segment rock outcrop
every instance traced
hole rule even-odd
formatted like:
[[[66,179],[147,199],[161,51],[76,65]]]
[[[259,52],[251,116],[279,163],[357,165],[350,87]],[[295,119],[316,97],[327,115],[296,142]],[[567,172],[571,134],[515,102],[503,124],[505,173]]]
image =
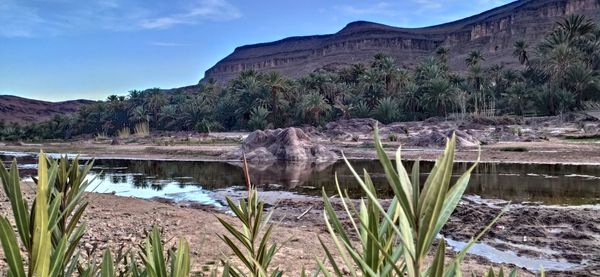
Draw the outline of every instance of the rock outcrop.
[[[230,159],[241,159],[244,153],[248,161],[257,162],[285,161],[300,162],[304,162],[308,161],[315,162],[323,162],[335,160],[339,157],[335,152],[320,144],[313,141],[305,132],[298,128],[291,127],[282,129],[268,130],[263,131],[259,130],[252,132],[244,141],[239,149],[230,153],[226,153],[224,157]]]
[[[251,69],[262,71],[278,71],[290,77],[295,78],[320,68],[327,69],[335,69],[355,63],[368,62],[376,53],[385,53],[392,56],[400,65],[410,67],[418,63],[422,58],[433,54],[435,50],[441,46],[449,47],[451,53],[449,62],[452,68],[460,70],[464,68],[464,59],[468,52],[474,49],[482,50],[486,57],[485,64],[498,64],[517,65],[517,60],[512,55],[513,45],[516,40],[524,39],[531,45],[535,45],[553,26],[556,21],[566,15],[575,13],[600,18],[600,0],[521,0],[460,20],[435,26],[422,28],[401,28],[363,21],[351,23],[335,34],[285,38],[278,41],[237,47],[234,52],[206,71],[204,79],[213,78],[223,83],[237,76],[241,71]]]
[[[478,140],[466,132],[459,130],[449,130],[441,131],[433,129],[434,130],[426,130],[419,133],[413,136],[409,136],[409,137],[406,143],[407,146],[430,147],[445,147],[447,138],[450,138],[454,133],[456,136],[456,145],[459,147],[472,147],[476,146],[480,144],[479,140]]]

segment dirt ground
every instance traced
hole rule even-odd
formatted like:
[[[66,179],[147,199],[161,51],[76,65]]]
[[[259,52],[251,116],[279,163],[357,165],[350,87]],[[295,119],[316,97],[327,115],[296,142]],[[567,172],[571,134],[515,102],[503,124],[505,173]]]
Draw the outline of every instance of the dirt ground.
[[[175,243],[178,237],[183,236],[190,242],[194,272],[196,276],[202,276],[219,266],[221,260],[232,259],[235,263],[235,256],[216,235],[225,233],[216,216],[235,223],[235,219],[222,210],[216,210],[211,207],[187,203],[170,203],[159,199],[147,200],[117,196],[110,194],[88,193],[90,204],[83,219],[89,225],[81,247],[96,256],[108,246],[113,250],[135,248],[144,240],[145,234],[154,224],[161,226],[164,238],[170,246]],[[513,252],[520,256],[535,257],[566,262],[579,265],[572,269],[558,272],[549,272],[548,276],[590,276],[600,274],[600,260],[597,255],[600,251],[600,245],[597,240],[600,233],[600,220],[597,216],[598,210],[591,207],[570,208],[562,207],[512,205],[481,241],[498,249]],[[273,220],[276,226],[273,238],[276,243],[284,245],[272,264],[285,271],[287,276],[297,276],[303,267],[309,272],[316,268],[315,259],[325,257],[316,237],[322,237],[328,246],[333,247],[323,222],[321,200],[313,197],[278,199],[265,194],[264,200],[269,204],[276,204]],[[476,234],[499,213],[507,203],[503,201],[483,201],[475,197],[465,197],[442,232],[445,237],[460,241],[466,241]],[[509,268],[514,266],[497,264],[477,255],[468,255],[463,268],[464,273],[483,273],[489,266]],[[12,217],[7,199],[0,192],[0,210],[2,214]],[[245,191],[230,191],[221,195],[221,201],[226,195],[235,198],[243,197]],[[518,276],[534,276],[531,272],[520,268]],[[24,184],[27,195],[31,195],[32,183]],[[340,210],[339,199],[332,201]]]
[[[215,268],[220,266],[220,260],[231,260],[236,263],[235,257],[217,235],[225,234],[225,229],[221,226],[216,217],[221,217],[230,222],[235,222],[234,218],[225,213],[203,206],[167,203],[159,200],[146,200],[117,196],[109,194],[88,193],[86,196],[90,202],[83,219],[88,227],[81,246],[85,253],[93,250],[91,255],[97,257],[108,246],[114,251],[118,249],[137,249],[138,245],[144,241],[146,231],[157,225],[161,226],[163,237],[169,246],[175,244],[178,237],[184,236],[189,242],[192,259],[193,276],[206,276]],[[273,235],[273,240],[282,247],[272,263],[273,268],[278,267],[284,271],[286,276],[298,276],[304,267],[309,273],[316,268],[316,259],[322,259],[326,256],[316,237],[321,237],[330,248],[335,249],[322,222],[322,205],[313,209],[303,217],[297,218],[303,213],[306,206],[316,206],[321,201],[313,199],[308,201],[300,200],[295,203],[281,203],[276,209],[273,221],[276,225]],[[492,266],[498,269],[500,265],[494,264],[476,256],[468,255],[462,268],[465,273],[482,273]],[[9,202],[1,190],[0,193],[0,213],[12,219]],[[31,200],[32,184],[27,182],[24,186],[28,200]],[[518,276],[532,276],[534,275],[521,269]],[[0,259],[0,269],[4,266]]]
[[[226,160],[219,155],[233,150],[239,147],[240,142],[231,142],[223,143],[218,141],[204,144],[190,144],[158,145],[151,142],[143,143],[133,143],[118,145],[110,145],[110,142],[94,142],[89,140],[69,142],[13,145],[7,144],[0,144],[0,151],[27,152],[38,152],[42,149],[47,152],[80,154],[84,156],[98,158],[141,159],[179,160],[202,161],[221,161]],[[536,142],[500,142],[495,144],[478,147],[464,147],[457,150],[456,161],[475,161],[481,148],[481,162],[524,163],[582,164],[600,164],[600,142],[592,141],[573,141],[558,139],[549,139],[548,141]],[[328,146],[338,149],[349,159],[376,159],[371,141],[347,142],[328,142]],[[402,147],[402,159],[413,160],[419,158],[423,160],[434,160],[441,154],[442,148],[422,147]],[[383,141],[384,146],[391,156],[401,145],[401,142],[389,142]],[[507,149],[525,149],[528,151],[507,151]]]

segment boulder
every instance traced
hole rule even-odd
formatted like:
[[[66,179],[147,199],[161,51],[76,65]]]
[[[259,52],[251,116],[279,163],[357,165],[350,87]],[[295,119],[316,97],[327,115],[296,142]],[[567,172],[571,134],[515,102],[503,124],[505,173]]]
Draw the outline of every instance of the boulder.
[[[298,128],[291,127],[282,129],[268,130],[263,131],[259,130],[252,132],[243,142],[239,149],[223,155],[227,159],[241,159],[245,153],[247,161],[262,162],[278,160],[283,161],[308,161],[321,162],[335,160],[339,157],[337,154],[324,146],[314,142],[304,131]]]

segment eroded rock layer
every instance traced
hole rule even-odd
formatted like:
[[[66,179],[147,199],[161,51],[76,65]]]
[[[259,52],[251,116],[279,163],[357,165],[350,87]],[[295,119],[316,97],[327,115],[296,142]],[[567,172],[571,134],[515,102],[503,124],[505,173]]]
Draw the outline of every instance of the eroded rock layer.
[[[418,63],[425,56],[432,55],[439,46],[448,46],[451,52],[450,65],[455,69],[460,70],[464,68],[464,59],[467,53],[474,49],[482,50],[486,56],[486,64],[502,63],[513,66],[518,62],[512,55],[513,45],[516,40],[523,39],[533,46],[550,30],[555,22],[565,15],[576,13],[600,19],[600,0],[520,0],[464,19],[436,26],[421,28],[401,28],[363,21],[351,23],[335,34],[285,38],[279,41],[249,45],[239,47],[231,54],[206,71],[204,79],[213,78],[220,82],[225,82],[235,77],[243,70],[252,69],[260,71],[279,71],[290,77],[298,77],[320,68],[338,68],[355,63],[366,62],[378,53],[385,53],[395,58],[399,65],[411,67]]]

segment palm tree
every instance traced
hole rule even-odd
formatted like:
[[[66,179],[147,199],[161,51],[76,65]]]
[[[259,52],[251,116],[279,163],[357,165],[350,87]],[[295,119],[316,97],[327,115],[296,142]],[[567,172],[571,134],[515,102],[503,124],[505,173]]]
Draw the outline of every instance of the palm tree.
[[[568,68],[565,75],[564,80],[564,87],[568,89],[569,91],[574,93],[575,99],[575,103],[578,107],[584,101],[589,99],[591,96],[596,95],[600,92],[600,86],[597,85],[600,83],[600,78],[598,78],[594,71],[589,68],[581,63],[576,63]]]
[[[568,17],[557,23],[558,27],[557,28],[558,31],[561,31],[566,33],[569,40],[574,40],[581,37],[591,33],[595,30],[596,27],[594,22],[590,19],[589,19],[582,15],[572,14],[568,16]]]
[[[385,97],[380,100],[375,108],[374,112],[376,119],[380,121],[385,124],[391,123],[399,119],[399,112],[397,103],[390,97]]]
[[[514,48],[513,55],[518,58],[518,59],[521,64],[521,65],[528,66],[529,62],[529,60],[527,50],[528,46],[526,42],[523,40],[519,40],[514,43]]]
[[[269,105],[272,111],[273,118],[273,122],[277,122],[278,126],[282,124],[284,119],[281,115],[281,107],[286,104],[285,98],[281,94],[286,92],[290,86],[290,82],[283,75],[278,72],[270,72],[265,76],[264,81],[265,85],[270,89],[270,101]]]
[[[400,102],[403,108],[407,110],[412,116],[412,120],[416,119],[418,109],[419,110],[421,98],[420,100],[419,87],[415,84],[410,83],[406,86],[400,96]]]
[[[428,107],[433,114],[438,114],[441,112],[443,116],[447,116],[448,107],[452,107],[454,102],[455,98],[454,94],[455,90],[451,83],[446,79],[441,78],[437,78],[430,81],[427,85],[425,89],[426,93],[424,94],[423,99],[424,104]]]
[[[436,51],[436,55],[441,62],[447,65],[450,52],[450,49],[447,47],[441,46],[443,47],[439,47]]]
[[[473,67],[479,65],[481,61],[484,61],[485,59],[481,51],[477,50],[475,50],[470,52],[465,60],[466,65],[469,67]]]
[[[428,57],[419,64],[415,70],[415,77],[417,84],[421,85],[421,84],[433,79],[440,78],[445,78],[447,75],[447,67],[441,64],[439,60],[433,57]]]
[[[318,125],[320,122],[320,117],[322,114],[331,110],[331,107],[325,98],[317,92],[311,92],[303,97],[301,104],[300,102],[301,111],[306,119],[306,117],[312,120],[314,124]]]
[[[150,117],[144,107],[140,105],[130,110],[129,114],[129,118],[133,123],[148,122],[150,121]]]
[[[383,83],[384,78],[380,71],[372,68],[366,71],[360,78],[360,85],[363,92],[363,97],[369,106],[371,109],[376,105],[384,90]]]

